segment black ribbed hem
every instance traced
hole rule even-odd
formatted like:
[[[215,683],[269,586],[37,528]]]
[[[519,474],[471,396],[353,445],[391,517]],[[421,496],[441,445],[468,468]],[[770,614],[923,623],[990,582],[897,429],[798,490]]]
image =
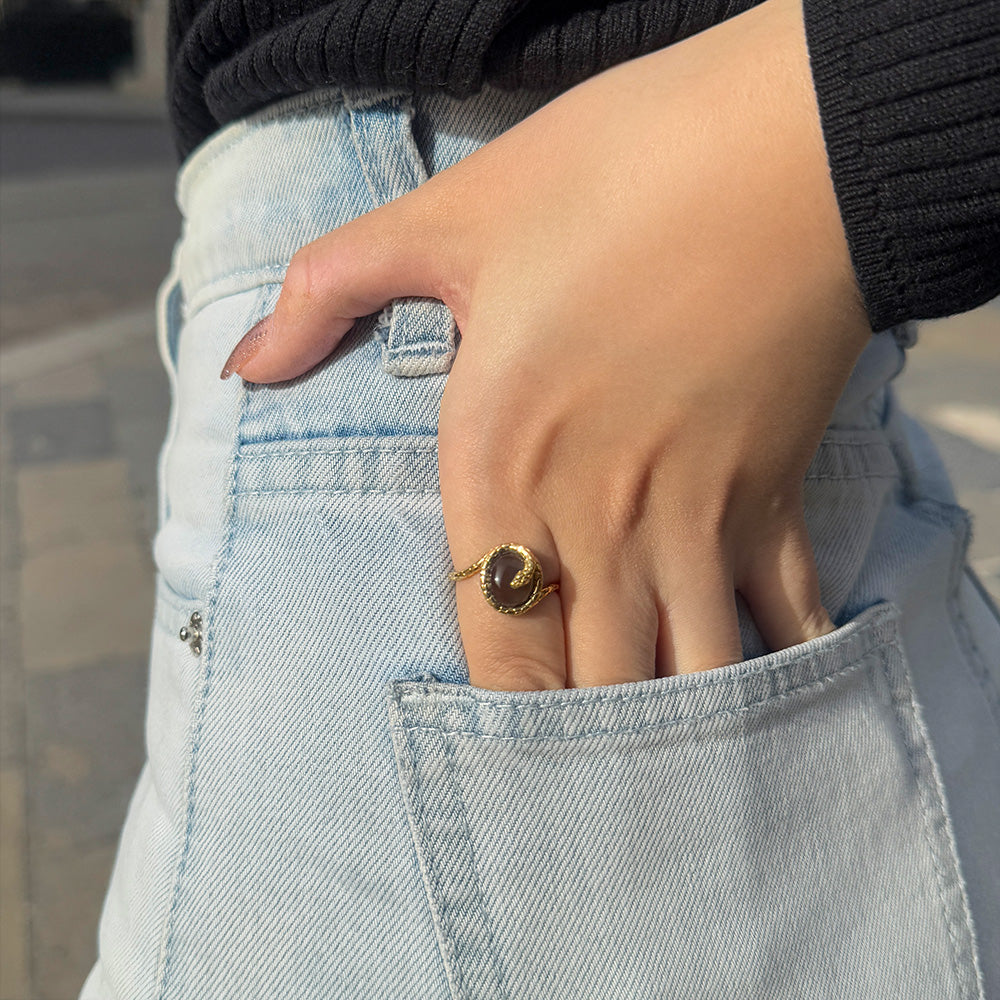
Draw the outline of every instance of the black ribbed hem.
[[[872,328],[878,331],[910,319],[940,317],[973,308],[1000,293],[1000,0],[974,0],[957,8],[952,0],[882,0],[803,0],[803,12],[813,78],[832,178],[857,279]]]
[[[619,0],[602,8],[568,3],[533,3],[528,0],[301,0],[283,5],[270,0],[171,0],[168,46],[171,117],[181,160],[215,129],[283,97],[330,85],[385,87],[413,92],[439,91],[460,99],[474,95],[487,82],[504,89],[548,90],[558,86],[565,89],[610,66],[666,46],[743,11],[761,0]]]

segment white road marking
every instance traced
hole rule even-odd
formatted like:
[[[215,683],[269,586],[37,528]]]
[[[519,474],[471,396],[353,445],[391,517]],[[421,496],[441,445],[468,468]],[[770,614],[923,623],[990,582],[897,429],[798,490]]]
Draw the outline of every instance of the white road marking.
[[[1000,454],[1000,409],[987,406],[975,406],[955,403],[941,405],[933,408],[927,415],[928,420],[944,430],[962,437],[988,450]]]
[[[72,366],[96,354],[126,345],[139,339],[154,337],[155,319],[151,302],[148,306],[127,310],[87,323],[66,327],[30,337],[0,350],[0,386],[52,370]]]

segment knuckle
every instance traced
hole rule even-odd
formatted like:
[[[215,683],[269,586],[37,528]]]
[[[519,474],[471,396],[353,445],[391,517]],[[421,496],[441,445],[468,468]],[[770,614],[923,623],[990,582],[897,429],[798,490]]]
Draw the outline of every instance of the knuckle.
[[[425,182],[405,196],[414,243],[434,248],[427,258],[430,279],[437,296],[451,308],[459,327],[464,330],[467,324],[469,302],[476,272],[474,246],[467,237],[472,221],[469,212],[455,213],[455,198],[438,186]],[[440,178],[440,173],[429,179]]]
[[[301,248],[292,256],[283,281],[282,296],[286,307],[296,311],[306,311],[315,300],[317,295],[317,279],[318,271],[316,250],[310,244]]]
[[[537,429],[521,426],[516,416],[505,412],[486,421],[482,420],[482,405],[471,401],[460,408],[443,408],[438,430],[439,468],[442,477],[483,494],[502,494],[506,502],[511,500],[532,503],[537,500],[540,488],[553,471],[549,443]]]
[[[738,500],[734,499],[730,507],[731,516],[727,528],[727,536],[732,541],[740,540],[742,548],[749,541],[756,552],[764,555],[782,550],[803,524],[803,502],[801,493],[795,485],[785,487],[765,486],[750,494],[741,494]]]
[[[654,473],[652,468],[641,465],[633,468],[618,468],[606,474],[601,490],[601,500],[598,508],[602,533],[612,546],[625,546],[636,534],[649,513]]]
[[[509,483],[501,463],[484,443],[468,420],[458,419],[445,419],[443,414],[438,427],[438,459],[439,475],[443,489],[455,487],[480,494],[490,491],[491,484]]]

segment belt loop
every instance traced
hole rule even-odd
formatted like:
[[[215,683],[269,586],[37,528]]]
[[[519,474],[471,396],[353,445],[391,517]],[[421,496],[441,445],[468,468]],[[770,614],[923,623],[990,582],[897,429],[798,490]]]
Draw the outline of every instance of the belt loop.
[[[904,349],[910,348],[916,344],[918,337],[918,328],[916,322],[911,320],[903,323],[891,328],[891,333],[898,344]]]
[[[414,110],[412,96],[402,91],[352,90],[344,88],[345,105],[350,115],[353,137],[366,182],[377,207],[413,190],[428,179],[426,166],[414,139],[412,125]],[[407,377],[447,373],[455,357],[457,327],[450,309],[438,299],[423,297],[404,297],[392,300],[378,316],[375,332],[382,344],[382,367],[388,374]]]

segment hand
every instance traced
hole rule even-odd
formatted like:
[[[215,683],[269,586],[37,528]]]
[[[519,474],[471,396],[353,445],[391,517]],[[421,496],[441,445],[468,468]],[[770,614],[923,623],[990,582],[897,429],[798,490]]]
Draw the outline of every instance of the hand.
[[[326,357],[355,321],[400,296],[430,296],[447,303],[463,337],[444,392],[439,421],[439,469],[445,524],[455,567],[462,570],[500,542],[524,543],[539,556],[546,581],[560,581],[560,589],[522,616],[501,615],[484,602],[475,579],[456,583],[459,619],[472,684],[490,688],[531,689],[608,684],[712,668],[741,659],[734,594],[742,593],[767,643],[781,649],[830,631],[803,518],[802,479],[850,370],[871,333],[853,274],[828,168],[809,67],[799,0],[770,0],[697,36],[590,77],[409,194],[352,221],[300,250],[291,262],[275,312],[238,347],[230,364],[249,382],[276,382],[299,375]]]

